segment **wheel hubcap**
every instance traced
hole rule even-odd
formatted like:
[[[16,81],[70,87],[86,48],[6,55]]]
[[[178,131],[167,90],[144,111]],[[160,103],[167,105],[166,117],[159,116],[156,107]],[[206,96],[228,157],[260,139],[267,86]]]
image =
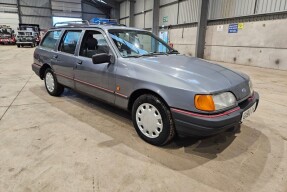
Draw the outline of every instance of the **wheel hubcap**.
[[[138,108],[136,112],[136,119],[137,125],[141,132],[146,136],[150,138],[154,138],[158,137],[161,132],[163,127],[162,118],[157,108],[151,104],[147,103],[142,103]]]
[[[54,80],[53,76],[49,71],[46,75],[45,79],[46,83],[46,86],[49,92],[53,92],[54,90]]]

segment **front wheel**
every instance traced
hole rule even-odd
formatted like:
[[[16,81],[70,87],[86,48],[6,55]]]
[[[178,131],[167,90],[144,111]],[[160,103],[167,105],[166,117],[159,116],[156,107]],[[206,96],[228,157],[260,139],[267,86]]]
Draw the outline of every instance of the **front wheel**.
[[[49,94],[53,96],[59,96],[63,93],[64,89],[64,87],[60,84],[58,83],[56,78],[51,68],[48,68],[45,72],[45,79],[44,77],[45,85],[46,89]]]
[[[20,44],[17,44],[17,47],[20,48]]]
[[[170,110],[168,108],[158,97],[149,94],[145,94],[136,99],[133,105],[132,112],[132,118],[134,126],[139,136],[144,140],[150,144],[159,146],[167,144],[168,142],[172,140],[175,134],[175,130],[173,121]]]

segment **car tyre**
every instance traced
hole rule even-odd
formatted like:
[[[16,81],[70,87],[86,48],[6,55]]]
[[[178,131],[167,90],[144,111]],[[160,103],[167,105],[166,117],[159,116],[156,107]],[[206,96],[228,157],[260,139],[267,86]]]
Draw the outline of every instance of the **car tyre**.
[[[55,75],[54,74],[52,69],[51,68],[47,68],[49,69],[46,69],[44,79],[46,89],[48,93],[52,96],[59,96],[63,93],[64,89],[64,87],[60,84],[58,83]]]
[[[166,144],[174,138],[175,134],[175,128],[173,120],[171,113],[169,109],[162,100],[155,96],[150,94],[144,94],[136,99],[133,105],[132,110],[132,116],[133,124],[139,136],[144,140],[152,145],[161,146]]]
[[[17,44],[17,47],[20,48],[20,46],[21,45]]]

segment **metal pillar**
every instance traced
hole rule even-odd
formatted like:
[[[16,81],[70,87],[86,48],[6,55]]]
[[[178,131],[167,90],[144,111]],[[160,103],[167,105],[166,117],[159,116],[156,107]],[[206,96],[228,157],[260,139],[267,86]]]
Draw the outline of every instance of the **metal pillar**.
[[[209,0],[200,0],[199,13],[199,18],[197,31],[196,46],[195,52],[195,56],[199,58],[203,58],[204,56],[205,40],[207,23],[208,15],[208,8]]]
[[[156,35],[158,35],[159,29],[159,12],[160,4],[160,0],[154,0],[153,3],[153,19],[152,28],[152,32]]]
[[[129,27],[134,27],[134,6],[135,0],[129,0],[130,5],[129,8]]]
[[[22,23],[22,19],[20,7],[20,0],[17,0],[17,9],[18,13],[19,23]]]
[[[111,19],[117,19],[118,23],[119,22],[120,16],[120,3],[119,2],[115,2],[114,8],[113,6],[110,11]]]

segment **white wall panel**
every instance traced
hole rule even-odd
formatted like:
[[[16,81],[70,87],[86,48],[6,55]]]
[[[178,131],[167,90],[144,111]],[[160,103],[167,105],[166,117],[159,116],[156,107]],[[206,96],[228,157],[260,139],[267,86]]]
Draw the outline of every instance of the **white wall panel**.
[[[134,17],[135,27],[140,28],[145,28],[144,23],[144,18],[145,20],[144,15],[145,14],[141,14],[139,15],[135,15]]]
[[[257,14],[268,13],[277,12],[286,11],[287,9],[287,0],[258,0],[257,5],[256,12]]]
[[[177,18],[178,8],[178,4],[172,4],[174,5],[165,6],[160,8],[159,15],[159,22],[160,26],[163,25],[173,25],[177,24]],[[168,22],[163,22],[163,18],[166,17],[167,17]]]
[[[153,18],[153,12],[151,11],[147,12],[145,14],[145,28],[152,28]]]
[[[155,0],[145,0],[145,10],[148,10],[153,9],[153,1]]]
[[[19,1],[20,5],[36,6],[39,7],[50,7],[50,3],[49,0],[21,0]]]
[[[13,4],[17,4],[17,0],[0,0],[0,3],[6,3]]]
[[[33,17],[27,16],[23,16],[22,18],[22,22],[24,23],[35,24],[39,24],[41,29],[49,29],[52,25],[52,18],[42,17],[37,17],[31,16]]]
[[[21,13],[24,15],[33,15],[38,16],[36,15],[47,16],[51,16],[51,11],[50,9],[40,8],[35,8],[25,7],[21,7]]]
[[[16,31],[18,26],[19,21],[18,14],[12,13],[0,13],[0,24],[3,25],[7,25],[9,26]]]
[[[126,13],[127,5],[126,7],[127,2],[125,1],[121,3],[120,4],[120,18],[126,17],[127,16]]]
[[[134,4],[134,9],[135,13],[139,13],[145,10],[145,1],[143,0],[137,0]]]
[[[81,9],[81,5],[80,3],[78,4],[73,3],[61,2],[52,1],[52,9],[67,11],[79,11],[80,13]]]
[[[0,12],[7,13],[18,13],[18,9],[16,5],[0,5]]]
[[[164,5],[170,3],[178,1],[176,0],[160,0],[160,5]]]
[[[52,11],[52,15],[54,16],[61,17],[67,17],[78,18],[82,18],[82,14],[79,12],[80,13],[70,12],[56,11]]]
[[[178,23],[180,24],[196,22],[198,21],[198,12],[199,0],[187,0],[179,3],[179,14]]]

